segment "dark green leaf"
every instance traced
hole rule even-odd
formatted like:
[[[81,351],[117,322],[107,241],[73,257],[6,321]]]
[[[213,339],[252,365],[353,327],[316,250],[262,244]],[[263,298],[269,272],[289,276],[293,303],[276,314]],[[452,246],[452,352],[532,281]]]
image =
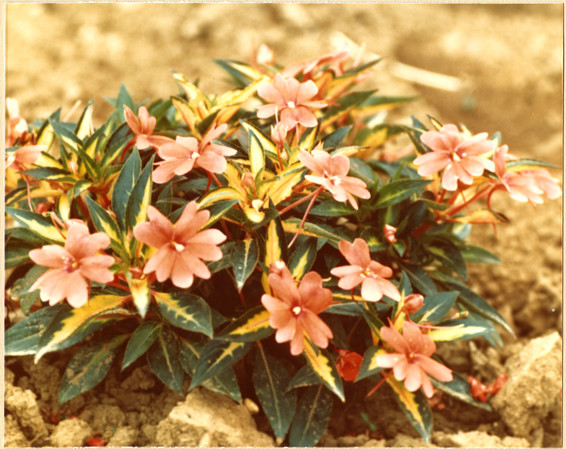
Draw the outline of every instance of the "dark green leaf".
[[[242,398],[237,379],[233,368],[227,367],[216,376],[206,380],[200,385],[205,388],[228,396],[237,402],[242,403]],[[193,376],[195,370],[200,356],[200,352],[202,352],[204,345],[181,338],[179,339],[180,345],[180,360],[185,372],[191,376]]]
[[[164,319],[175,326],[194,332],[200,332],[212,338],[212,327],[211,310],[205,300],[199,296],[189,293],[171,293],[153,292],[153,293]]]
[[[116,221],[112,218],[108,212],[97,203],[86,196],[86,202],[94,225],[97,231],[102,232],[110,238],[110,245],[112,249],[124,259],[128,260],[129,258],[123,245],[123,235]]]
[[[6,330],[4,338],[4,356],[10,356],[32,355],[37,352],[39,340],[44,331],[55,317],[65,306],[61,304],[56,305],[43,308],[33,313],[26,318],[10,327]]]
[[[308,238],[305,244],[297,245],[297,247],[290,257],[289,265],[289,269],[294,279],[301,279],[312,267],[316,258],[317,252],[317,244],[318,242],[316,238]]]
[[[364,353],[362,363],[357,377],[355,381],[361,380],[383,371],[383,368],[378,367],[376,363],[376,358],[380,350],[383,354],[385,351],[376,346],[370,346]]]
[[[5,207],[5,212],[17,221],[21,225],[35,234],[42,239],[52,243],[61,244],[65,242],[65,238],[62,236],[57,227],[55,227],[49,219],[40,214],[26,210]]]
[[[162,328],[162,324],[156,321],[149,321],[138,326],[131,336],[126,347],[121,369],[123,370],[136,360],[148,350],[154,342],[160,333]]]
[[[147,215],[147,210],[151,200],[152,184],[151,174],[152,175],[154,155],[150,159],[141,173],[127,201],[125,217],[126,229],[134,229],[137,225],[146,221]]]
[[[431,295],[425,297],[423,307],[411,316],[413,321],[418,322],[435,324],[446,316],[446,315],[453,306],[459,294],[456,290],[449,292],[444,292]]]
[[[441,240],[437,239],[427,244],[426,251],[430,254],[444,266],[457,274],[465,280],[467,280],[467,270],[465,262],[458,248],[451,242],[445,239]]]
[[[427,443],[430,443],[430,439],[433,425],[433,418],[429,403],[424,394],[419,389],[415,392],[411,392],[406,389],[402,383],[390,376],[387,381],[394,393],[399,404],[407,417],[413,426]]]
[[[77,180],[71,173],[66,170],[53,167],[40,167],[26,170],[21,172],[23,174],[31,178],[39,180],[45,180],[61,182],[73,183],[77,181]]]
[[[21,308],[25,315],[28,315],[31,307],[39,298],[39,289],[31,290],[30,292],[30,288],[39,277],[49,269],[43,266],[34,265],[24,276],[16,280],[11,288],[9,293],[11,297],[19,301]]]
[[[232,267],[238,290],[241,291],[247,279],[253,272],[259,260],[259,248],[255,239],[246,239],[235,243],[234,247],[231,253]]]
[[[252,344],[247,342],[229,342],[218,340],[211,340],[204,348],[200,356],[190,387],[191,389],[199,385],[207,379],[214,377],[239,360],[251,349]]]
[[[320,379],[324,385],[344,402],[345,400],[342,381],[336,369],[335,361],[327,350],[317,347],[307,338],[305,338],[304,351],[304,355],[311,368]]]
[[[178,342],[174,333],[167,327],[162,327],[161,331],[147,353],[147,361],[152,372],[168,387],[172,390],[183,395],[183,369],[180,362]]]
[[[127,203],[138,178],[141,172],[141,161],[138,150],[134,150],[123,166],[118,177],[113,189],[111,206],[122,229],[125,229],[125,216]]]
[[[307,388],[300,400],[297,409],[290,431],[289,438],[290,446],[299,447],[313,447],[319,440],[329,423],[333,402],[333,395],[321,385]]]
[[[237,319],[224,328],[220,334],[216,338],[225,340],[247,342],[257,341],[265,338],[271,335],[274,331],[269,324],[269,312],[262,306],[260,305],[249,310]]]
[[[274,432],[276,438],[284,439],[293,418],[296,406],[296,390],[286,391],[291,377],[283,364],[273,357],[266,353],[260,347],[255,360],[252,379],[255,391],[260,404]]]
[[[84,392],[93,388],[101,382],[106,376],[109,371],[116,354],[116,349],[126,340],[127,336],[121,335],[107,342],[91,344],[83,347],[77,351],[71,359],[64,372],[59,391],[59,403],[62,404]]]
[[[431,180],[409,179],[405,180],[393,181],[383,186],[379,191],[378,199],[375,205],[376,208],[382,208],[391,206],[399,203],[414,194],[422,192],[425,186],[430,183]]]
[[[287,387],[287,391],[290,391],[291,389],[322,384],[321,380],[316,374],[308,363],[305,363],[293,377],[289,383]]]
[[[483,248],[477,246],[471,245],[467,245],[466,249],[460,251],[465,261],[473,263],[481,263],[488,264],[497,265],[501,264],[501,260],[497,256],[493,254],[489,251]]]
[[[418,266],[405,265],[400,263],[401,268],[407,275],[413,287],[426,296],[434,294],[437,292],[436,286],[430,277],[424,269]]]
[[[337,147],[341,143],[353,126],[349,125],[351,126],[346,126],[338,129],[334,131],[328,135],[323,139],[323,148],[328,150]]]

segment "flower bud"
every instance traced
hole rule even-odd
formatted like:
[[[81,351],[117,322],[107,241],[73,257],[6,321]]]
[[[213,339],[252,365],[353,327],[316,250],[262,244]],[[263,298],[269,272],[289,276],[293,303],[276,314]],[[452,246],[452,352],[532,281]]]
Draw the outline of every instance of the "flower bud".
[[[405,302],[403,308],[404,312],[410,315],[418,311],[422,307],[424,303],[424,299],[423,295],[419,294],[411,294],[405,298]]]
[[[393,226],[386,224],[385,224],[383,228],[383,232],[386,240],[390,243],[396,243],[397,241],[395,234],[397,230],[397,228]]]
[[[336,368],[339,375],[345,380],[350,382],[355,381],[358,376],[361,365],[363,361],[363,356],[355,352],[346,350],[339,350],[339,356],[336,361]]]

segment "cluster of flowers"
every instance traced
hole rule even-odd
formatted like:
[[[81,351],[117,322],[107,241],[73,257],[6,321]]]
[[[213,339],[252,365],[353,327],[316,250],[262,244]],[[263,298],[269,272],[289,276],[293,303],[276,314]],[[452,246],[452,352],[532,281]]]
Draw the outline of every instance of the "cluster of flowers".
[[[326,139],[344,129],[352,144],[359,142],[348,123],[363,129],[367,97],[360,97],[353,108],[340,104],[351,88],[368,76],[370,64],[362,66],[357,56],[351,64],[350,51],[339,51],[276,71],[271,51],[263,45],[252,65],[226,63],[232,71],[249,78],[246,85],[215,111],[193,84],[182,81],[186,96],[174,99],[170,108],[186,129],[174,136],[165,115],[152,115],[146,106],[122,105],[124,145],[120,147],[122,158],[112,160],[118,169],[106,178],[90,179],[79,150],[74,152],[66,166],[76,182],[83,180],[93,181],[70,201],[77,203],[63,214],[57,206],[73,186],[61,187],[66,181],[34,177],[34,169],[45,167],[51,145],[21,118],[16,101],[8,98],[7,166],[9,179],[7,193],[18,191],[21,180],[25,185],[27,207],[40,216],[49,217],[60,235],[59,241],[29,250],[29,260],[48,269],[32,281],[30,292],[39,289],[39,298],[51,306],[65,301],[77,311],[90,301],[92,285],[126,290],[128,301],[139,302],[132,278],[145,284],[148,297],[159,304],[159,291],[194,288],[195,278],[207,280],[213,276],[211,265],[236,256],[225,252],[234,235],[245,235],[237,242],[266,241],[261,266],[258,255],[240,260],[245,265],[251,264],[241,283],[261,282],[263,293],[251,298],[237,288],[243,304],[261,304],[265,313],[253,331],[269,326],[277,343],[289,342],[292,357],[307,353],[306,346],[327,349],[335,334],[322,315],[341,302],[359,306],[363,317],[372,316],[369,335],[377,352],[370,360],[385,381],[392,375],[409,393],[421,390],[428,399],[435,393],[430,377],[445,384],[454,381],[452,370],[433,358],[436,348],[430,325],[411,319],[427,304],[426,292],[411,293],[400,287],[403,263],[412,264],[409,239],[417,239],[433,227],[459,223],[498,223],[498,217],[470,211],[471,204],[486,197],[488,210],[492,193],[502,190],[518,201],[540,204],[544,195],[558,199],[562,189],[543,165],[525,164],[486,133],[474,135],[449,123],[428,131],[420,126],[400,128],[412,138],[417,154],[386,161],[392,165],[404,164],[429,183],[420,192],[438,206],[429,208],[434,219],[422,223],[408,235],[375,204],[382,179],[360,176],[351,158],[368,147],[349,145],[330,151]],[[93,198],[105,207],[113,203],[105,187],[116,187],[127,164],[119,165],[126,155],[134,154],[142,149],[158,193],[150,193],[139,199],[139,211],[129,229],[124,227],[125,241],[116,237],[117,223],[102,225],[94,219]],[[336,202],[351,207],[350,214],[361,217],[349,227],[359,231],[361,222],[372,214],[380,229],[372,234],[381,244],[359,235],[334,240],[334,247],[348,263],[327,268],[331,277],[323,278],[327,270],[315,261],[328,236],[309,229],[307,219],[318,199],[320,206]],[[306,269],[298,271],[282,258],[287,242],[274,237],[269,228],[275,221],[294,234],[289,247],[301,236],[321,239],[313,255],[299,248],[298,254],[311,260]],[[359,341],[349,349],[337,347],[333,363],[340,377],[347,381],[356,381],[365,357],[353,348],[364,349]],[[165,202],[182,205],[175,213],[159,204],[167,186],[193,179],[203,173],[208,185],[195,196],[171,193]],[[253,112],[247,115],[246,126],[230,118],[255,96]],[[85,148],[95,129],[87,113],[82,144]],[[231,202],[219,215],[206,206],[217,204],[214,195]],[[408,191],[397,201],[388,199],[393,207],[403,201],[417,201],[418,190]],[[37,234],[33,220],[25,221],[14,211],[14,219]],[[386,325],[376,326],[386,316],[371,304],[387,305]],[[282,217],[300,211],[301,221],[282,221]],[[227,213],[235,209],[244,213],[241,222]],[[41,198],[45,185],[51,186],[51,198]],[[55,134],[66,144],[64,132],[55,127]],[[124,210],[112,210],[106,216],[126,215]],[[378,156],[383,142],[370,149]],[[333,384],[319,372],[324,385]],[[126,248],[124,258],[115,246]],[[223,230],[209,227],[217,221]],[[336,221],[329,223],[337,229],[342,226]],[[113,255],[103,251],[112,246]],[[240,137],[247,130],[247,140]]]

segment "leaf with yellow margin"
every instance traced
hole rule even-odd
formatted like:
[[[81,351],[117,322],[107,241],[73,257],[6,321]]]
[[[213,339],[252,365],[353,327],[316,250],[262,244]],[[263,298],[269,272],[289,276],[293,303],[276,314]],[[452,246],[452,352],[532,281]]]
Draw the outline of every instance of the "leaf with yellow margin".
[[[427,443],[430,443],[430,439],[433,425],[433,416],[427,399],[423,393],[419,390],[415,392],[411,392],[406,389],[403,383],[398,381],[393,376],[387,377],[387,382],[390,386],[395,394],[397,400],[406,415],[413,426]]]
[[[341,379],[336,369],[335,362],[327,351],[314,345],[308,337],[305,337],[304,354],[306,359],[310,366],[326,387],[340,398],[341,402],[345,402],[345,398]]]

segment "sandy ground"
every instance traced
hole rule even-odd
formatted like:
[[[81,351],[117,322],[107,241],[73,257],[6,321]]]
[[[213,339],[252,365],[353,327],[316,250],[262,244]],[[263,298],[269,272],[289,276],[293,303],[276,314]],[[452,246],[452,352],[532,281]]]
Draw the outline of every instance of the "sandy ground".
[[[444,122],[465,123],[473,132],[500,131],[511,152],[562,165],[563,107],[563,5],[392,5],[370,4],[122,4],[7,4],[7,96],[18,98],[23,116],[30,121],[46,116],[61,106],[66,113],[78,98],[84,103],[94,97],[97,120],[102,121],[110,111],[102,97],[114,97],[123,82],[136,101],[164,97],[177,93],[170,71],[174,69],[193,79],[200,79],[204,92],[218,92],[227,87],[224,73],[212,59],[229,58],[247,61],[257,44],[268,43],[282,64],[307,59],[332,50],[331,36],[338,31],[365,45],[368,51],[384,56],[368,86],[390,95],[420,95],[419,99],[396,115],[405,119],[410,113],[425,121],[428,113]],[[500,198],[496,201],[497,209],[509,217],[513,223],[499,228],[497,239],[490,228],[477,228],[473,234],[473,241],[486,246],[503,260],[503,265],[495,267],[471,267],[470,284],[500,309],[520,338],[534,338],[562,328],[562,201],[549,201],[537,208]],[[428,87],[400,76],[396,62],[459,78],[462,87],[457,91]],[[552,174],[561,178],[562,169],[555,169]]]

